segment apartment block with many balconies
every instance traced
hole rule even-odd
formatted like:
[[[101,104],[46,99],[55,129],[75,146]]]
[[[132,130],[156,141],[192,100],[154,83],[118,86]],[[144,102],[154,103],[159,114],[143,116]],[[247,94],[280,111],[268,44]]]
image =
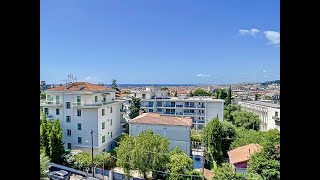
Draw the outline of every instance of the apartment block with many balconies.
[[[197,130],[202,128],[211,120],[217,116],[222,122],[223,118],[224,100],[218,99],[214,99],[211,97],[188,97],[184,96],[174,97],[169,97],[168,92],[157,88],[149,87],[143,90],[131,91],[132,96],[136,97],[141,98],[141,109],[145,112],[150,112],[157,113],[163,115],[171,116],[192,117],[192,128]]]
[[[120,122],[122,118],[121,113],[122,101],[115,101],[115,90],[98,85],[82,82],[73,82],[75,83],[70,83],[65,86],[60,86],[45,90],[46,96],[46,100],[40,102],[40,105],[43,109],[43,111],[46,115],[48,120],[54,120],[58,117],[63,131],[63,135],[62,139],[64,143],[65,149],[79,149],[84,151],[91,152],[91,130],[94,130],[93,139],[94,153],[99,153],[110,150],[114,146],[114,142],[112,140],[121,134]]]
[[[254,114],[258,115],[261,121],[261,125],[260,130],[263,131],[267,131],[271,129],[278,129],[280,132],[280,105],[276,103],[259,101],[239,101],[238,103],[242,108],[243,110],[254,113]]]

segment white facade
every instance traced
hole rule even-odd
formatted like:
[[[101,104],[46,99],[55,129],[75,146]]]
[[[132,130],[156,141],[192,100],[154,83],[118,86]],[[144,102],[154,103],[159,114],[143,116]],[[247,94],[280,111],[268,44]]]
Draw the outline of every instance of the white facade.
[[[155,134],[158,134],[169,139],[170,143],[169,147],[171,151],[173,149],[177,146],[181,148],[186,154],[190,156],[191,148],[191,128],[186,126],[163,125],[155,124],[148,124],[130,123],[129,121],[129,134],[135,137],[142,131],[148,130],[152,130]]]
[[[194,129],[201,129],[211,120],[217,116],[222,122],[223,118],[224,100],[219,99],[215,99],[208,97],[169,97],[167,91],[163,91],[153,88],[147,88],[146,90],[136,91],[132,91],[133,96],[141,99],[141,109],[145,112],[149,112],[158,113],[164,115],[172,116],[191,117]]]
[[[280,132],[280,105],[278,104],[266,102],[258,101],[239,101],[238,104],[241,105],[242,109],[249,112],[253,112],[254,114],[258,115],[261,121],[261,128],[260,126],[261,131],[267,131],[271,129],[278,129]]]
[[[64,91],[50,90],[50,89],[46,91],[46,100],[39,103],[43,108],[43,112],[45,112],[48,120],[54,120],[58,117],[63,131],[63,135],[62,140],[63,140],[65,149],[79,149],[85,151],[91,152],[91,130],[94,130],[93,139],[94,153],[99,153],[103,151],[108,151],[114,143],[111,139],[113,139],[121,134],[120,123],[121,117],[121,113],[120,111],[122,102],[115,102],[115,93],[113,90],[95,91]],[[102,140],[104,135],[104,141]]]

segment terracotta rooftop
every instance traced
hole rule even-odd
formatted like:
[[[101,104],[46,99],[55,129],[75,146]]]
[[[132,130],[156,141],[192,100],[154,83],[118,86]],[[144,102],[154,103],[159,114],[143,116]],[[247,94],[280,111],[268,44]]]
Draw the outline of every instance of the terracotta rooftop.
[[[104,86],[95,84],[93,84],[85,82],[73,82],[69,87],[65,86],[59,86],[48,89],[46,90],[53,91],[98,91],[109,90],[113,90],[112,88],[108,88]]]
[[[228,151],[228,155],[229,157],[230,163],[235,164],[236,164],[248,161],[250,156],[251,155],[255,153],[260,151],[262,148],[259,144],[255,144],[251,143],[252,144],[247,144],[247,145],[236,148],[230,151]]]
[[[161,114],[151,113],[143,113],[130,121],[129,123],[150,124],[166,125],[185,126],[192,126],[192,119],[189,117],[182,117],[164,116],[159,115]]]

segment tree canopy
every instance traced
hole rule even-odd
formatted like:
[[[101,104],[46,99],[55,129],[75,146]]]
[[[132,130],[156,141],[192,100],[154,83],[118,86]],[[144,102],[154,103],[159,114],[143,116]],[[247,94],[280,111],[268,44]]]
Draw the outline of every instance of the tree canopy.
[[[189,174],[192,172],[193,168],[193,162],[191,158],[186,154],[178,147],[176,147],[172,152],[171,150],[171,155],[170,155],[168,163],[166,164],[166,168],[168,173],[167,178],[169,180],[183,180],[186,178],[183,176],[175,175],[178,174]],[[174,173],[175,174],[170,174],[170,173]]]
[[[169,153],[169,145],[170,141],[166,138],[159,135],[156,135],[150,130],[139,133],[135,138],[129,135],[126,135],[123,137],[119,146],[115,148],[118,157],[117,166],[123,168],[126,175],[130,177],[130,170],[137,170],[146,178],[149,171],[153,169],[155,170],[164,171],[169,157],[164,154]],[[156,172],[151,173],[155,177],[158,173]]]
[[[228,90],[227,96],[225,101],[225,105],[227,105],[231,104],[232,96],[232,94],[231,85]]]
[[[226,159],[228,157],[227,153],[230,149],[230,147],[231,143],[235,140],[237,136],[236,135],[236,130],[235,126],[231,123],[226,121],[223,121],[221,122],[222,126],[222,136],[221,149],[223,153],[223,155]]]
[[[231,114],[233,118],[233,124],[238,127],[242,127],[248,129],[250,129],[259,130],[260,128],[261,121],[258,116],[252,113],[253,112],[239,111],[235,111],[231,113]]]
[[[216,169],[213,170],[214,177],[213,175],[212,180],[241,180],[243,179],[243,175],[239,173],[235,172],[234,171],[231,164],[227,163],[222,163],[220,167],[219,165]]]
[[[214,162],[218,164],[221,164],[223,160],[222,143],[223,131],[223,127],[221,123],[218,118],[214,118],[204,127],[203,132],[203,140],[205,145],[207,149],[207,153],[206,158],[209,162]],[[212,165],[214,164],[209,164]]]
[[[50,153],[50,157],[54,163],[62,164],[63,163],[63,159],[62,154],[63,156],[65,152],[64,149],[64,144],[62,141],[62,128],[60,127],[60,123],[59,119],[56,119],[53,124],[51,133],[50,133],[49,137],[50,141],[49,140]]]
[[[228,95],[225,89],[217,89],[216,92],[217,99],[221,99],[225,100],[226,99]]]
[[[196,91],[190,94],[190,96],[213,96],[213,93],[207,91],[202,89],[197,89]]]
[[[41,178],[45,179],[43,178],[47,177],[47,173],[49,169],[49,164],[50,160],[48,156],[47,156],[43,153],[41,153],[40,156],[40,178]]]
[[[132,102],[130,107],[129,108],[130,112],[129,116],[131,120],[132,119],[138,116],[140,111],[141,104],[141,100],[140,98],[132,97]]]

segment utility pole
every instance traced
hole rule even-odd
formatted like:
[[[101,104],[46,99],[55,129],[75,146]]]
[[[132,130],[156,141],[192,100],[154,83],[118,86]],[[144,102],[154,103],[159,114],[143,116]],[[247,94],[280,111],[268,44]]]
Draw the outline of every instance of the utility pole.
[[[92,146],[92,149],[91,147],[92,153],[92,166],[91,164],[92,168],[92,174],[94,178],[94,163],[93,159],[94,161],[93,154],[93,146],[94,148],[93,141],[93,131],[91,128],[91,138],[92,144],[91,142]]]

